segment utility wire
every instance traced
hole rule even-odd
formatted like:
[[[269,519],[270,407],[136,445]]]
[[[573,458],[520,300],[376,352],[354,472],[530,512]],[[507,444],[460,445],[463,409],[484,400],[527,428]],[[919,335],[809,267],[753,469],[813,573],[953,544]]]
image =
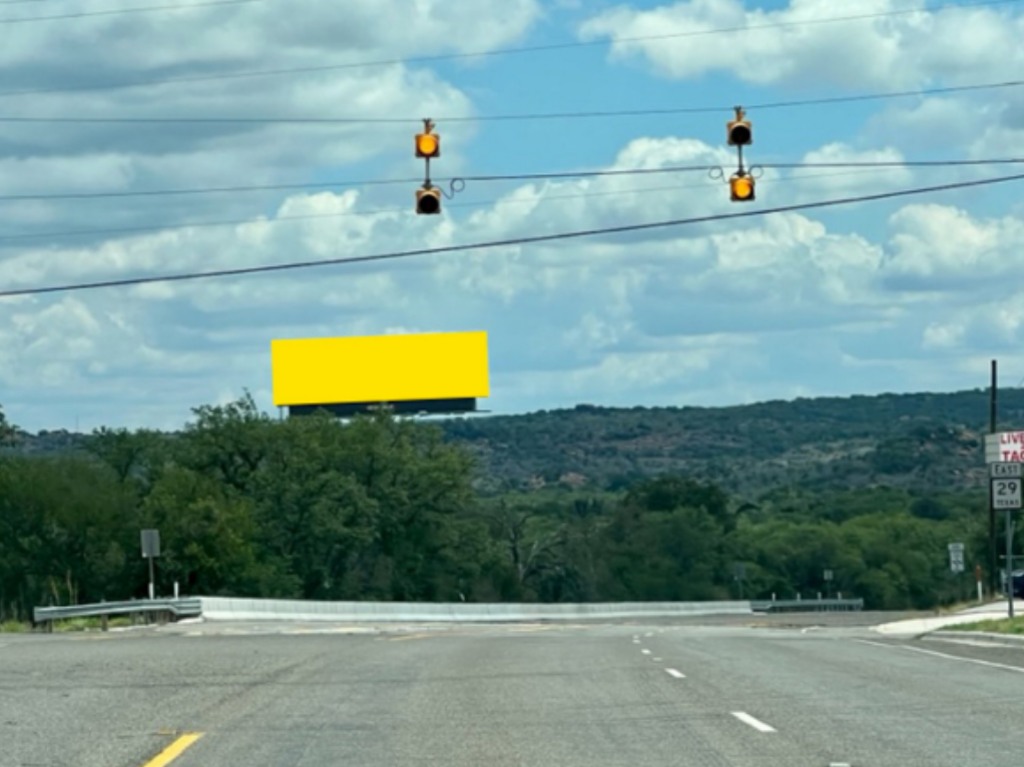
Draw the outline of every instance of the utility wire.
[[[55,193],[31,193],[0,195],[0,202],[69,199],[102,199],[255,192],[364,186],[421,185],[423,178],[317,182],[175,189],[105,192]],[[590,171],[575,171],[490,175],[474,175],[434,178],[433,182],[505,182],[646,175],[719,170],[719,165],[693,165]],[[939,167],[1009,165],[1024,163],[1024,157],[974,160],[894,161],[775,163],[756,163],[752,166],[768,169],[824,168]]]
[[[81,236],[157,233],[202,228],[219,228],[259,224],[270,225],[299,221],[378,216],[408,213],[413,215],[408,207],[393,207],[367,210],[276,216],[272,218],[254,218],[214,221],[205,221],[164,225],[127,227],[6,235],[0,235],[0,242]],[[709,180],[702,183],[668,185],[609,191],[546,195],[538,200],[530,199],[493,199],[480,201],[446,204],[447,209],[463,209],[489,207],[496,205],[528,205],[558,201],[648,194],[705,188],[721,182]],[[835,172],[791,176],[774,179],[771,184],[789,183],[856,175],[871,174],[870,170]]]
[[[17,18],[0,18],[0,24],[14,24],[30,22],[48,21],[119,15],[146,13],[168,11],[177,11],[216,6],[238,5],[259,2],[263,0],[205,0],[207,1],[184,5],[171,5],[140,7],[95,11],[86,11],[45,16],[40,16]],[[2,5],[14,4],[9,0]],[[15,2],[24,2],[28,0],[15,0]]]
[[[115,90],[170,84],[201,82],[247,78],[319,73],[372,67],[420,64],[497,56],[579,49],[634,42],[668,40],[778,28],[785,28],[864,20],[919,13],[1017,4],[1023,0],[983,0],[971,3],[949,3],[928,9],[917,8],[797,21],[771,23],[666,34],[625,37],[611,40],[580,41],[489,50],[465,53],[440,54],[405,58],[382,59],[326,65],[245,71],[217,74],[200,75],[75,87],[28,89],[0,92],[0,97],[43,94]]]
[[[763,216],[772,214],[860,203],[1014,181],[1024,180],[1024,173],[997,178],[910,189],[733,213],[647,223],[626,225],[459,245],[417,249],[361,256],[217,270],[206,272],[190,272],[171,275],[129,278],[0,291],[0,297],[10,297],[182,281],[287,271],[300,269],[383,261],[568,240],[603,235],[625,233]]]
[[[423,118],[405,117],[34,117],[0,116],[0,123],[44,123],[162,125],[182,124],[190,125],[405,125],[423,122]],[[479,123],[548,120],[587,120],[628,117],[652,117],[660,115],[694,115],[718,113],[732,113],[736,106],[668,106],[661,108],[634,110],[600,110],[588,112],[531,112],[509,115],[476,115],[432,118],[434,123]],[[790,109],[834,103],[850,103],[860,101],[874,101],[890,98],[906,98],[1002,88],[1018,88],[1024,84],[1024,80],[1008,80],[1003,82],[930,88],[821,98],[809,98],[793,101],[770,101],[745,105],[743,109],[749,112],[756,111]]]
[[[0,123],[89,124],[228,124],[255,125],[318,125],[403,124],[422,123],[422,117],[161,117],[118,116],[114,117],[72,117],[8,116],[0,116]],[[734,113],[735,105],[706,106],[535,113],[524,113],[496,115],[447,116],[431,118],[436,124],[588,119],[661,116],[685,114]],[[747,112],[915,97],[1009,88],[1024,86],[1024,80],[1008,81],[905,91],[760,103],[743,106]]]

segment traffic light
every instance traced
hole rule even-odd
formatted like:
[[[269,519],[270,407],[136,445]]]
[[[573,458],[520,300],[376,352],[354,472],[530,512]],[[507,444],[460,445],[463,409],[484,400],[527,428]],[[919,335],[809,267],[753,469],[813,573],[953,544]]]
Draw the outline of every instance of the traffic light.
[[[730,179],[730,184],[731,200],[735,202],[747,202],[755,200],[755,191],[754,178],[744,173],[739,173],[734,175]]]
[[[752,144],[752,133],[751,124],[748,120],[744,119],[744,111],[737,106],[735,119],[727,123],[727,141],[729,146],[746,146]]]
[[[426,186],[416,191],[416,211],[417,215],[438,215],[441,211],[441,193],[440,189],[430,186]]]
[[[440,136],[429,131],[422,133],[416,135],[415,143],[416,149],[416,157],[421,158],[436,158],[440,157]]]

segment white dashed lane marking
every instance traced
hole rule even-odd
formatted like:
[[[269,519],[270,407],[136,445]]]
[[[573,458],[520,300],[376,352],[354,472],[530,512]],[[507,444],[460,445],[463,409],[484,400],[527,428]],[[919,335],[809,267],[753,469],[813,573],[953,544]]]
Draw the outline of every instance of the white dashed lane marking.
[[[761,732],[768,733],[777,732],[774,728],[767,724],[744,712],[732,712],[734,717],[754,728]]]

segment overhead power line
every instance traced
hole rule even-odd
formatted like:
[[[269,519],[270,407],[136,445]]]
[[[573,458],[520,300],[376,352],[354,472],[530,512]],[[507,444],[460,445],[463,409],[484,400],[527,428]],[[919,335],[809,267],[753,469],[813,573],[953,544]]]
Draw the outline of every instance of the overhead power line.
[[[169,5],[140,7],[93,11],[86,11],[53,15],[15,18],[0,18],[0,24],[15,24],[31,22],[50,21],[106,16],[189,10],[217,6],[237,5],[258,2],[263,0],[204,0],[206,1],[184,5]],[[0,4],[5,5],[29,1],[27,0],[8,1]]]
[[[972,187],[1024,180],[1024,173],[992,179],[951,183],[937,186],[923,187],[866,195],[733,213],[593,229],[458,245],[419,249],[315,261],[306,261],[218,270],[205,272],[191,272],[159,276],[128,278],[0,291],[0,297],[11,297],[140,285],[238,276],[332,266],[366,263],[560,241],[605,235],[660,229],[729,220],[758,217],[774,214],[860,203]]]
[[[0,202],[40,200],[101,199],[260,192],[350,187],[422,184],[423,178],[344,180],[316,182],[171,189],[98,192],[30,193],[0,195]],[[458,181],[481,183],[650,175],[708,171],[718,169],[720,165],[693,165],[605,170],[546,172],[518,174],[474,175],[434,178],[435,183]],[[1024,157],[973,160],[891,161],[774,163],[758,163],[754,166],[766,169],[824,168],[874,168],[983,166],[1024,164]]]
[[[302,221],[375,216],[410,213],[409,207],[392,207],[366,210],[308,214],[282,215],[271,218],[253,218],[211,221],[186,222],[173,224],[48,232],[0,235],[0,242],[69,237],[126,234],[150,234],[191,229],[232,227],[258,224],[269,225]],[[701,183],[667,185],[607,191],[544,195],[541,199],[492,199],[480,201],[446,204],[447,209],[483,208],[498,205],[529,205],[548,202],[648,194],[705,188],[722,183],[710,179]],[[823,173],[789,176],[773,180],[773,184],[809,181],[870,173],[868,169],[833,173]]]
[[[949,3],[928,9],[917,8],[804,20],[653,35],[632,36],[606,40],[580,41],[478,51],[402,58],[381,59],[312,66],[240,71],[225,73],[151,79],[142,81],[114,83],[87,86],[0,91],[0,97],[44,94],[117,90],[171,84],[203,82],[247,78],[310,74],[374,67],[432,63],[507,55],[516,55],[579,49],[634,42],[674,40],[720,34],[731,34],[774,28],[787,28],[865,20],[926,12],[933,13],[944,10],[964,9],[1017,4],[1023,0],[982,0],[970,3]]]
[[[18,116],[2,115],[0,123],[85,124],[156,124],[319,125],[401,124],[422,123],[422,117],[339,116],[335,117],[200,117],[128,116],[96,117],[72,116]],[[597,119],[662,116],[686,114],[733,113],[736,105],[673,107],[555,112],[536,112],[488,115],[446,116],[433,118],[436,123],[472,123],[518,121]],[[1024,80],[1007,81],[904,91],[759,103],[745,106],[748,111],[758,111],[928,96],[1019,87],[1024,86]]]

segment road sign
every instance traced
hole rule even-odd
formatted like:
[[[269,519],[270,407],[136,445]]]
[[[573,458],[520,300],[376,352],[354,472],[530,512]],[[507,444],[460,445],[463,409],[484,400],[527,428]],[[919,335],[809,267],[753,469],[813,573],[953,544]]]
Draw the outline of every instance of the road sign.
[[[159,531],[155,529],[146,529],[141,531],[141,537],[142,555],[149,560],[149,597],[152,601],[155,597],[154,559],[160,556],[160,538]]]
[[[833,571],[830,569],[826,569],[824,572],[824,579],[825,581],[829,581],[833,580]]]
[[[1013,510],[1022,509],[1022,480],[1014,478],[1002,479],[991,479],[992,487],[992,503],[994,509]]]
[[[988,464],[1003,462],[1024,462],[1024,432],[1002,432],[985,435],[985,459]]]
[[[964,561],[963,557],[964,543],[950,543],[948,547],[950,559],[950,568],[953,573],[960,573],[964,571]]]
[[[1020,478],[1024,477],[1024,464],[1008,462],[990,463],[990,478]]]
[[[160,538],[158,530],[141,530],[141,540],[142,554],[143,558],[151,558],[160,556]]]

